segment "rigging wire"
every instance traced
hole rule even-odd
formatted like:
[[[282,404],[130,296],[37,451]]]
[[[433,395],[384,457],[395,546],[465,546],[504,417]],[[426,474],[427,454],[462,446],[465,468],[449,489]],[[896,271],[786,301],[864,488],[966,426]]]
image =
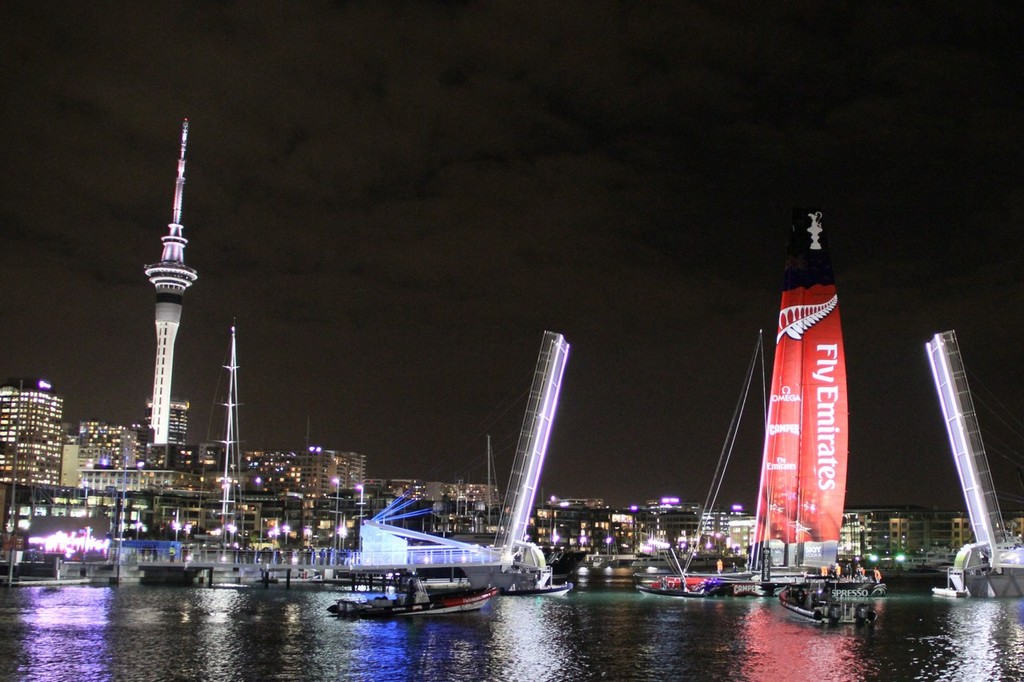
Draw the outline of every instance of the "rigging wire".
[[[703,506],[700,510],[698,520],[698,534],[697,541],[693,543],[689,549],[683,572],[688,569],[698,548],[701,532],[706,524],[706,515],[710,509],[714,508],[734,446],[745,409],[755,368],[763,348],[762,336],[759,331],[756,345],[749,363],[740,397],[734,410],[733,416],[719,458],[708,494]]]

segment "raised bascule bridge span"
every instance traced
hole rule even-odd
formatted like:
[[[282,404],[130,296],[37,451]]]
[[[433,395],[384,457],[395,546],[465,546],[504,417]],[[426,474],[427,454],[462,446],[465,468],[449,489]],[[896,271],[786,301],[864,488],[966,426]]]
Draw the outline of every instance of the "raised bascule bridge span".
[[[935,593],[944,596],[999,597],[1024,598],[1024,548],[1008,529],[1002,514],[963,360],[955,330],[935,334],[926,347],[954,461],[959,475],[975,541],[960,549],[948,574],[948,587],[935,589]]]

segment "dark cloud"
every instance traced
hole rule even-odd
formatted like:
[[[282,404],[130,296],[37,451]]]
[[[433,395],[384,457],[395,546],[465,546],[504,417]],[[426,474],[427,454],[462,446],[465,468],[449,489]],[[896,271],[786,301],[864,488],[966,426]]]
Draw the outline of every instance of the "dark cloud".
[[[701,499],[709,482],[758,329],[773,330],[791,206],[823,206],[842,300],[851,388],[850,502],[960,502],[922,346],[935,331],[958,328],[968,363],[1011,405],[1019,393],[1021,254],[1022,59],[1015,34],[1021,11],[1011,4],[838,4],[809,1],[761,8],[745,3],[311,3],[241,8],[230,3],[175,3],[167,6],[6,3],[0,10],[0,158],[4,349],[0,372],[47,375],[66,394],[69,417],[135,421],[152,386],[152,291],[141,268],[156,258],[171,214],[179,119],[191,118],[184,210],[187,261],[201,276],[185,297],[174,390],[192,400],[195,439],[213,436],[231,321],[238,324],[243,439],[252,447],[298,447],[309,437],[328,446],[366,452],[373,476],[454,476],[479,464],[487,431],[510,461],[542,331],[559,330],[574,344],[544,483],[547,492],[628,502],[670,493]],[[753,419],[726,493],[751,502],[761,442]]]

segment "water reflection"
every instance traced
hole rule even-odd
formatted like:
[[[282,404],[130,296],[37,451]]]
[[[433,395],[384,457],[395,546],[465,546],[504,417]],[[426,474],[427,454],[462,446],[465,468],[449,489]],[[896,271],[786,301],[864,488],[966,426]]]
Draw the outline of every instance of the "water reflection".
[[[804,679],[829,680],[875,679],[880,671],[870,648],[875,634],[873,628],[848,626],[830,627],[800,619],[788,613],[773,600],[749,600],[747,614],[742,618],[737,635],[737,641],[742,679]],[[884,607],[879,603],[874,606],[882,619]]]
[[[497,679],[530,679],[539,681],[559,679],[565,668],[578,668],[580,664],[568,660],[574,647],[567,647],[564,639],[580,636],[580,623],[568,601],[574,597],[509,596],[494,602],[494,614],[490,647],[489,672]]]
[[[108,618],[111,589],[73,588],[35,588],[26,593],[26,606],[22,620],[28,633],[18,661],[17,670],[19,679],[29,679],[41,673],[41,679],[58,679],[71,671],[85,679],[101,679],[110,675],[107,665],[113,656],[108,630]]]
[[[933,678],[942,673],[946,679],[967,680],[1024,679],[1024,600],[1009,601],[1001,599],[968,599],[949,603],[948,607],[942,609],[943,617],[936,619],[932,626],[938,633],[911,638],[916,663],[920,666],[922,680]]]
[[[940,600],[927,596],[894,596],[875,602],[880,616],[873,629],[829,628],[796,619],[771,599],[671,599],[639,595],[632,587],[592,583],[563,597],[498,597],[480,612],[400,621],[337,620],[325,611],[338,595],[329,588],[286,589],[221,589],[136,586],[106,587],[21,588],[0,593],[0,679],[26,680],[298,680],[439,681],[658,680],[673,679],[784,680],[911,679],[931,680],[1024,679],[1024,600]]]

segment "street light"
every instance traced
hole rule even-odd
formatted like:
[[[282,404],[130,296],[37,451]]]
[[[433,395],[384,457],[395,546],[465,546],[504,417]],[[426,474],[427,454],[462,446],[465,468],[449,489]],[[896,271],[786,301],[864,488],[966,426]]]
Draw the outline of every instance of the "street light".
[[[13,458],[11,484],[11,506],[7,529],[9,541],[8,554],[8,576],[6,585],[10,589],[13,585],[13,577],[17,543],[16,541],[17,519],[19,511],[17,505],[16,497],[17,483],[17,470],[18,448],[15,444]]]
[[[338,548],[338,537],[340,530],[339,523],[340,501],[340,479],[337,477],[331,479],[336,488],[335,522],[335,534],[333,545],[336,552]]]
[[[360,494],[360,500],[359,504],[360,508],[359,518],[362,518],[364,514],[363,507],[365,503],[364,498],[364,488],[363,484],[358,484],[356,487]]]

